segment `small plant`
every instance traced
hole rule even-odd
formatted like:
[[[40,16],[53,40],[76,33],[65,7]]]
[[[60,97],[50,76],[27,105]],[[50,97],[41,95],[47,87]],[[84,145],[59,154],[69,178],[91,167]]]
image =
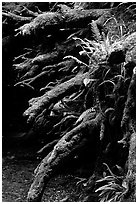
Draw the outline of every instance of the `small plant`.
[[[94,191],[99,193],[99,201],[102,202],[114,202],[121,201],[123,197],[127,190],[127,185],[125,181],[123,181],[124,177],[122,176],[118,176],[114,174],[113,173],[110,169],[108,165],[105,163],[103,163],[107,168],[110,174],[109,176],[104,175],[104,178],[97,180],[96,182],[98,186],[101,185]]]

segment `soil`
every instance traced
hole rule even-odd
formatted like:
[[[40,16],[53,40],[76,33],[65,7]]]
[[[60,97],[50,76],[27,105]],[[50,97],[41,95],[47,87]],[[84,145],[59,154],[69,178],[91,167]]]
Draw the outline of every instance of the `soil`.
[[[3,158],[3,167],[2,184],[2,188],[3,192],[2,199],[3,202],[17,202],[26,201],[27,192],[29,189],[29,187],[31,184],[32,173],[35,167],[35,163],[37,162],[26,160],[15,160],[17,159],[12,156],[10,157],[8,156]]]
[[[33,180],[33,173],[38,164],[40,163],[41,159],[36,157],[36,152],[35,147],[28,148],[19,146],[17,145],[16,147],[10,148],[4,148],[3,158],[2,163],[2,201],[5,202],[27,202],[27,194]],[[42,200],[44,202],[69,201],[71,202],[80,200],[79,199],[80,193],[80,189],[78,184],[76,183],[80,180],[76,169],[76,173],[63,172],[58,174],[51,178],[49,182],[46,185],[45,191]]]
[[[5,202],[26,202],[27,194],[28,191],[32,182],[32,174],[38,162],[34,161],[25,160],[16,160],[16,158],[12,158],[15,156],[11,156],[11,158],[10,159],[9,156],[4,158],[3,165],[2,186],[3,193],[2,197],[2,201]],[[59,201],[65,198],[68,198],[71,194],[76,193],[73,191],[75,191],[73,186],[75,185],[76,181],[75,177],[71,175],[58,175],[50,180],[46,186],[45,192],[42,201],[49,202]],[[70,199],[71,202],[74,199]]]

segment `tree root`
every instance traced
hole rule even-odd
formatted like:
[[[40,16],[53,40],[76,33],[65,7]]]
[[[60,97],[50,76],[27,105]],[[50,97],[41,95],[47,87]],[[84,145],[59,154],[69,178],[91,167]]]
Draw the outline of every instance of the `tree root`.
[[[13,20],[17,22],[21,22],[25,23],[29,22],[34,18],[30,17],[25,17],[14,14],[10,12],[5,13],[4,11],[2,14],[3,16]]]
[[[46,182],[48,181],[55,171],[57,166],[58,168],[63,160],[65,160],[71,153],[71,152],[75,150],[76,148],[81,142],[83,138],[82,131],[91,132],[91,135],[95,128],[97,129],[100,125],[102,118],[103,120],[103,115],[99,114],[98,114],[95,119],[90,120],[83,122],[79,125],[63,136],[55,146],[52,152],[51,152],[44,158],[39,166],[35,172],[35,176],[34,181],[30,188],[28,195],[28,201],[35,202],[33,201],[37,202],[41,200]]]
[[[135,97],[136,83],[136,76],[137,75],[133,74],[128,90],[127,95],[127,100],[125,104],[125,109],[124,107],[123,115],[121,123],[121,127],[124,134],[123,138],[120,142],[119,140],[118,143],[123,143],[125,145],[129,142],[131,134],[131,132],[134,130],[131,130],[130,124],[132,124],[132,120],[135,120],[135,113],[136,101]]]
[[[43,96],[36,98],[34,98],[29,101],[30,107],[24,112],[24,116],[28,116],[28,122],[30,122],[34,121],[35,117],[44,109],[42,108],[48,108],[48,107],[53,101],[54,103],[61,99],[65,96],[69,94],[67,93],[72,93],[76,87],[81,86],[83,82],[83,80],[89,76],[89,73],[84,73],[86,74],[79,75],[57,86],[50,91],[43,95]]]
[[[16,30],[17,34],[21,34],[22,36],[27,35],[31,35],[32,33],[34,34],[40,31],[46,29],[49,33],[51,29],[53,30],[58,28],[58,29],[63,27],[65,24],[68,28],[69,27],[75,26],[74,27],[83,25],[84,21],[85,23],[89,23],[92,20],[94,20],[107,13],[110,13],[110,9],[105,10],[99,9],[93,10],[95,9],[89,10],[82,10],[70,9],[68,10],[62,7],[60,10],[60,12],[48,12],[38,15],[31,23],[27,24],[24,25],[17,29]]]

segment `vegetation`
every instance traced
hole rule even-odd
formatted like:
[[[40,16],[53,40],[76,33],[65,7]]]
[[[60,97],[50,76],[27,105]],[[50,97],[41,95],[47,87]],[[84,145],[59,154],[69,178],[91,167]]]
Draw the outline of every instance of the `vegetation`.
[[[53,3],[14,3],[9,8],[9,3],[3,3],[3,96],[4,107],[3,122],[3,141],[10,140],[9,132],[19,132],[13,140],[28,143],[33,146],[34,141],[38,146],[38,150],[35,154],[40,156],[42,160],[34,172],[34,179],[27,196],[28,201],[41,201],[45,188],[46,183],[64,166],[66,167],[68,162],[72,168],[74,161],[83,164],[85,168],[89,166],[85,178],[78,182],[79,186],[82,182],[84,196],[80,201],[135,201],[135,148],[136,118],[135,114],[136,102],[136,70],[136,30],[135,32],[136,4],[133,2],[121,3],[105,2],[101,3],[97,2]],[[104,170],[106,165],[109,175]],[[11,101],[9,105],[8,97]]]

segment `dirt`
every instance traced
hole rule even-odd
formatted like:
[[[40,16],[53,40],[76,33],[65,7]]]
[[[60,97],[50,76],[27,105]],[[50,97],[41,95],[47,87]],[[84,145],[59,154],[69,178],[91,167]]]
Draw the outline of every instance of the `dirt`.
[[[9,157],[8,155],[7,157],[3,158],[3,164],[2,171],[3,169],[2,180],[2,192],[3,190],[2,201],[5,202],[17,202],[26,201],[26,198],[27,192],[31,183],[32,173],[35,167],[36,163],[36,162],[33,161],[23,160],[20,161],[15,158],[13,158],[14,156]]]
[[[35,150],[35,148],[32,152],[32,146],[28,151],[28,148],[22,148],[17,146],[12,149],[10,148],[4,152],[2,163],[2,201],[5,202],[27,202],[27,194],[31,184],[33,180],[33,173],[35,169],[40,162],[40,159],[36,157]],[[75,174],[67,172],[62,172],[60,175],[60,173],[56,175],[52,178],[50,180],[46,185],[45,191],[43,196],[42,201],[47,202],[61,201],[63,200],[72,202],[75,201],[79,201],[80,191],[79,185],[77,185],[79,178],[75,172]]]
[[[3,189],[2,201],[5,202],[26,202],[27,194],[28,191],[32,181],[32,174],[38,162],[34,161],[24,160],[17,160],[11,156],[11,158],[7,157],[4,158],[3,165],[2,186],[3,186],[2,191]],[[73,189],[72,190],[72,185],[76,183],[73,182],[75,181],[73,176],[69,175],[59,175],[56,177],[51,179],[46,186],[45,193],[42,200],[46,202],[59,201],[71,194]]]

